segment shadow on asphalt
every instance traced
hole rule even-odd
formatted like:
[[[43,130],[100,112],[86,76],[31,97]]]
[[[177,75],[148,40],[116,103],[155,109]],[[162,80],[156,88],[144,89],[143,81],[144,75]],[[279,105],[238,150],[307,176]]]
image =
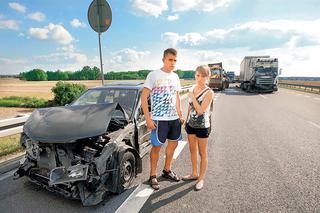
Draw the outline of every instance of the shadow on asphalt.
[[[176,190],[185,185],[191,183],[191,181],[181,181],[181,182],[168,187],[163,188],[158,191],[155,191],[149,198],[143,206],[139,212],[143,213],[146,212],[152,212],[168,204],[181,198],[187,194],[192,191],[195,191],[195,187],[194,184],[193,184],[189,186],[185,189],[176,193],[175,193],[171,196],[165,199],[154,202],[157,198],[167,193],[171,193]],[[159,176],[158,180],[161,181],[161,179]]]
[[[105,196],[103,201],[97,205],[93,206],[83,206],[80,200],[67,198],[55,192],[51,192],[38,185],[31,182],[26,178],[24,178],[19,181],[21,183],[11,190],[7,187],[3,188],[8,190],[0,194],[0,202],[7,202],[13,198],[17,199],[17,194],[21,209],[39,206],[39,212],[42,212],[44,207],[43,202],[49,202],[54,205],[56,209],[60,209],[59,213],[60,212],[111,212],[115,212],[120,206],[130,195],[138,186],[136,185],[131,187],[120,194],[115,194],[107,193]],[[13,180],[9,178],[3,181],[8,183],[6,184],[14,184]],[[3,212],[8,212],[6,211],[0,211]]]

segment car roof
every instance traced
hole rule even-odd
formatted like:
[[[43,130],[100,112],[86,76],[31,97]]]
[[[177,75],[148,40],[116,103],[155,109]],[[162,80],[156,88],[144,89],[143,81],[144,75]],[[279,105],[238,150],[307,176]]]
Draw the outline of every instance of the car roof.
[[[96,89],[111,88],[116,88],[133,89],[142,89],[143,87],[144,82],[140,81],[116,81],[118,82],[113,82],[105,84],[101,86],[97,86],[92,88],[92,89]]]

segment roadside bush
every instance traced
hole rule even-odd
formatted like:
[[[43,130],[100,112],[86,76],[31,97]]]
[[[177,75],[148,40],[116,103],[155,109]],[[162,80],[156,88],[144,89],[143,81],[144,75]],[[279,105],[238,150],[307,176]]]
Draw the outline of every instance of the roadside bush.
[[[54,102],[58,105],[63,105],[71,103],[73,101],[81,95],[87,88],[84,86],[86,85],[78,84],[63,82],[59,81],[56,85],[56,86],[52,88],[52,92],[54,93]]]
[[[6,97],[0,98],[0,106],[5,107],[21,107],[32,108],[36,108],[47,107],[48,105],[48,101],[43,99],[38,99],[34,97],[33,98],[29,97],[25,97],[9,96],[11,97]]]

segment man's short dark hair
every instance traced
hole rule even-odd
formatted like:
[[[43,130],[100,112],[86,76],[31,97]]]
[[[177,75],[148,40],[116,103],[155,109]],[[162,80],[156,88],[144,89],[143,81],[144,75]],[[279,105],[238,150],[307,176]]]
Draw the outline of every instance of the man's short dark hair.
[[[166,55],[171,54],[175,56],[177,56],[177,50],[173,48],[169,48],[165,50],[163,54],[163,58],[165,58]]]

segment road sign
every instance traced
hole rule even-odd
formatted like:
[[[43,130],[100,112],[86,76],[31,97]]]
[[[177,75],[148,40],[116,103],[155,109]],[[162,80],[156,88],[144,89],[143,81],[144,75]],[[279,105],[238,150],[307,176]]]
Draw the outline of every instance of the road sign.
[[[104,32],[110,27],[112,20],[112,12],[110,6],[106,0],[93,0],[89,7],[88,12],[88,20],[90,25],[93,30],[99,33]]]
[[[102,57],[101,44],[101,40],[100,36],[102,32],[104,32],[110,27],[112,20],[112,12],[110,6],[106,0],[93,0],[89,7],[88,12],[88,20],[90,25],[94,31],[98,32],[99,50],[100,56],[100,60],[101,74],[102,86],[104,83],[104,77],[103,68]]]

